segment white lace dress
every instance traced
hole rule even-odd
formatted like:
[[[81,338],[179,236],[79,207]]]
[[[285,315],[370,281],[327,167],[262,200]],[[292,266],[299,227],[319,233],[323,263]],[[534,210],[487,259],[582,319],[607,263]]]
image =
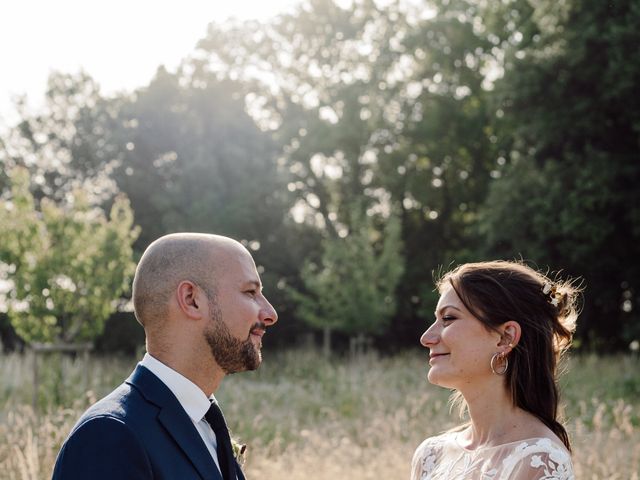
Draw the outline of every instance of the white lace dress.
[[[470,450],[463,448],[457,441],[457,432],[450,432],[426,439],[416,450],[412,463],[411,480],[575,480],[569,451],[562,444],[547,438],[532,438],[492,447],[486,447]]]

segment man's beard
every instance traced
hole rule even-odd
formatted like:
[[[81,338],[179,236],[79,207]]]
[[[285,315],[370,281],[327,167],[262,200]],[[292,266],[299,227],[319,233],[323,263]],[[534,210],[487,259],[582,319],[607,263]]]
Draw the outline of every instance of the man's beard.
[[[243,371],[256,370],[259,366],[262,360],[260,349],[252,343],[250,336],[244,341],[235,339],[222,319],[222,314],[213,301],[209,301],[212,314],[209,327],[205,331],[204,336],[211,349],[212,354],[216,362],[226,374],[230,374]],[[258,321],[251,329],[262,326]]]

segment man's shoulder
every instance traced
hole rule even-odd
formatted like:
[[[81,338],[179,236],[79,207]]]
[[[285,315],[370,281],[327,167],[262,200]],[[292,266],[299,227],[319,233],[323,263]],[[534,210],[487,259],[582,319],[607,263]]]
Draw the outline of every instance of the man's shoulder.
[[[58,455],[53,475],[54,480],[61,479],[110,479],[114,478],[129,479],[151,478],[151,465],[144,441],[140,434],[139,424],[135,420],[136,416],[146,416],[140,402],[140,395],[128,385],[124,384],[90,407],[81,417],[64,443]]]
[[[139,397],[139,395],[132,386],[126,383],[122,383],[111,392],[90,407],[84,415],[97,415],[112,414],[115,416],[123,416],[130,407],[136,404]]]
[[[126,424],[135,416],[140,416],[149,406],[149,404],[135,387],[125,382],[119,386],[106,396],[95,403],[87,409],[78,421],[74,430],[83,424],[92,420],[109,419],[118,420]]]

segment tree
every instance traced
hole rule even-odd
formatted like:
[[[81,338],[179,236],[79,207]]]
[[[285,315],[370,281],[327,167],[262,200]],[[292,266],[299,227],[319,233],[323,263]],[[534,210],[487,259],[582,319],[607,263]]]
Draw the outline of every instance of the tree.
[[[504,79],[497,84],[498,119],[497,126],[502,135],[511,139],[503,156],[506,161],[501,178],[493,182],[478,225],[487,240],[486,254],[504,256],[522,255],[542,266],[550,265],[571,275],[583,277],[587,286],[584,309],[578,324],[578,336],[593,347],[618,348],[639,335],[638,322],[640,259],[640,166],[638,159],[640,131],[640,106],[636,91],[640,78],[640,62],[629,60],[637,57],[636,47],[640,41],[637,25],[640,20],[640,4],[633,2],[568,1],[559,3],[547,2],[526,6],[522,22],[512,24],[512,33],[521,40],[507,48]]]
[[[408,259],[403,279],[398,290],[398,313],[388,334],[390,341],[413,344],[423,330],[426,318],[431,318],[437,302],[433,284],[433,273],[453,263],[475,260],[483,240],[474,228],[478,210],[485,200],[490,179],[497,166],[498,138],[491,122],[493,113],[491,72],[498,68],[501,49],[496,47],[496,35],[486,26],[485,11],[493,3],[471,0],[423,2],[421,11],[406,13],[406,26],[395,49],[390,54],[397,60],[390,76],[396,80],[387,86],[386,122],[374,136],[378,141],[371,144],[370,149],[377,161],[371,165],[374,173],[371,187],[388,192],[392,202],[401,207],[403,239]]]
[[[19,122],[0,139],[0,164],[3,168],[0,172],[0,189],[4,189],[8,181],[6,174],[15,166],[21,166],[28,169],[32,178],[31,189],[36,201],[45,196],[57,202],[63,201],[66,196],[76,190],[82,189],[89,194],[91,203],[107,202],[115,193],[115,186],[108,174],[117,160],[111,136],[115,131],[115,116],[119,102],[101,97],[98,83],[82,71],[74,75],[55,72],[49,76],[43,107],[34,112],[29,110],[23,98],[16,105],[20,118]]]
[[[37,204],[29,189],[29,174],[25,168],[13,168],[8,176],[11,186],[11,194],[0,202],[0,265],[3,275],[13,286],[5,299],[11,323],[18,334],[27,342],[59,342],[90,341],[100,333],[108,316],[115,310],[122,294],[126,289],[135,267],[132,257],[132,245],[138,234],[138,229],[133,227],[133,214],[125,196],[115,198],[108,220],[100,209],[91,205],[81,190],[74,191],[63,204],[57,204],[45,197]]]
[[[271,132],[282,150],[280,160],[292,177],[288,187],[296,198],[295,218],[316,228],[319,236],[336,238],[341,224],[349,227],[351,205],[363,201],[367,208],[386,209],[390,203],[399,208],[403,243],[411,253],[412,262],[404,267],[404,280],[398,295],[400,312],[390,333],[397,339],[415,338],[420,325],[417,320],[432,298],[422,301],[431,289],[431,271],[455,259],[468,258],[480,241],[472,226],[496,163],[494,132],[489,128],[491,109],[484,73],[495,61],[494,46],[487,31],[482,29],[482,12],[475,1],[439,1],[413,7],[410,1],[380,2],[361,0],[347,3],[328,0],[314,0],[266,25],[253,23],[211,28],[206,38],[200,42],[196,65],[203,63],[218,74],[243,80],[250,112]],[[435,13],[424,16],[425,8]]]
[[[211,25],[208,35],[200,43],[195,67],[215,72],[220,76],[240,79],[245,84],[245,97],[249,111],[261,126],[272,133],[280,150],[279,161],[290,177],[288,188],[296,197],[296,218],[314,226],[320,234],[325,230],[335,237],[338,223],[348,223],[351,204],[363,200],[369,205],[380,203],[380,192],[370,187],[372,171],[368,151],[374,133],[380,128],[387,99],[386,77],[397,64],[397,59],[390,51],[389,45],[396,45],[407,24],[396,4],[381,9],[371,0],[355,1],[348,9],[330,0],[316,0],[300,7],[295,13],[281,16],[269,24],[246,23],[222,27]]]
[[[143,230],[134,248],[141,250],[161,235],[177,231],[196,231],[223,234],[238,239],[251,250],[268,290],[269,297],[281,313],[291,308],[282,288],[277,288],[297,274],[306,243],[301,240],[309,236],[294,225],[285,223],[286,214],[291,206],[291,194],[286,188],[289,177],[286,171],[281,171],[277,162],[278,151],[269,132],[261,131],[246,111],[242,87],[237,81],[218,79],[213,73],[185,67],[172,74],[160,67],[149,85],[137,90],[133,96],[121,100],[116,115],[116,126],[110,136],[118,163],[111,175],[120,191],[130,199],[137,223]],[[296,327],[282,330],[282,337],[291,339]]]
[[[337,237],[327,237],[323,243],[321,259],[318,265],[308,260],[302,268],[301,275],[305,288],[304,292],[289,290],[298,303],[298,313],[306,323],[324,330],[324,350],[327,356],[330,350],[330,333],[335,330],[360,337],[367,335],[384,333],[396,309],[396,289],[404,268],[399,220],[392,215],[387,219],[383,231],[378,231],[374,226],[374,219],[355,205],[351,209],[350,230]]]
[[[245,110],[245,103],[237,82],[218,79],[210,73],[180,69],[175,74],[159,68],[156,76],[149,85],[129,94],[106,98],[100,97],[98,85],[85,74],[70,75],[55,73],[50,78],[43,109],[33,112],[21,107],[21,119],[0,142],[0,190],[9,183],[5,173],[18,164],[28,168],[32,177],[31,191],[37,202],[44,196],[60,203],[78,187],[90,193],[90,201],[108,208],[118,191],[129,197],[141,233],[133,247],[141,251],[153,240],[166,233],[185,230],[220,233],[235,237],[252,250],[258,266],[268,285],[281,285],[296,275],[305,252],[318,242],[314,237],[309,244],[300,240],[310,236],[300,226],[283,223],[292,198],[287,189],[288,175],[279,169],[276,159],[277,151],[269,133],[261,131]],[[282,312],[291,308],[282,288],[274,288],[269,295]]]
[[[260,131],[245,110],[235,82],[218,80],[211,75],[204,75],[195,80],[185,71],[172,74],[161,68],[150,84],[138,90],[132,99],[122,104],[118,113],[119,128],[114,134],[119,166],[112,172],[119,189],[131,199],[137,222],[144,230],[138,246],[142,248],[162,234],[179,230],[208,231],[222,233],[250,241],[258,240],[262,247],[274,241],[284,215],[286,198],[286,182],[277,175],[276,153],[269,135]]]

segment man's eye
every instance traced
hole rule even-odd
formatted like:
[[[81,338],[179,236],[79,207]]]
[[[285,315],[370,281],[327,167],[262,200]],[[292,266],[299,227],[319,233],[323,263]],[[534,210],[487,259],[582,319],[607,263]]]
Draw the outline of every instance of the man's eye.
[[[249,290],[244,293],[250,294],[248,295],[255,296],[257,294],[257,290],[253,289]]]

